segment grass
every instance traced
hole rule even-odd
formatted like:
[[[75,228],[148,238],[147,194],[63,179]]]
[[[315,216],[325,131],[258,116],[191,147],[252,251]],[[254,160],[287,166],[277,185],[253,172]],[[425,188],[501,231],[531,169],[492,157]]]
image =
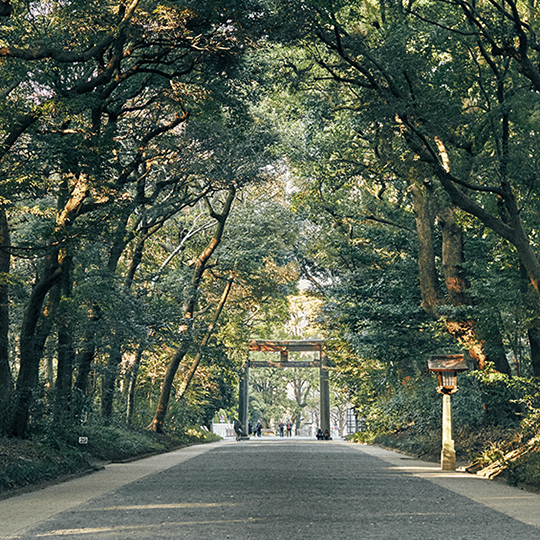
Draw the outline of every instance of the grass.
[[[10,438],[0,438],[0,495],[31,485],[35,485],[92,469],[98,461],[122,461],[151,454],[162,453],[184,446],[219,440],[218,436],[197,427],[185,429],[183,433],[176,433],[172,436],[141,430],[118,427],[93,425],[77,433],[55,433],[51,432],[25,440]],[[86,437],[87,444],[79,444],[79,437]]]

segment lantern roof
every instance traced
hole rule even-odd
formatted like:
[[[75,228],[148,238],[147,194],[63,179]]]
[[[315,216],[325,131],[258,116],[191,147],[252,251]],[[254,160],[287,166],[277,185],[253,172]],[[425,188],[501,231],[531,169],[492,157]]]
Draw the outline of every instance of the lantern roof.
[[[456,371],[455,372],[467,371],[469,368],[466,362],[463,354],[456,354],[452,355],[434,355],[429,357],[428,364],[428,370],[434,372]]]

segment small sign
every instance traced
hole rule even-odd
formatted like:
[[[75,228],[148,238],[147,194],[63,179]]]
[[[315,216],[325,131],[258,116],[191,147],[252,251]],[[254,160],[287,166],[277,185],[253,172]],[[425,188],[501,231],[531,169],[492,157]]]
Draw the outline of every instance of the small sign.
[[[79,437],[78,442],[80,443],[78,444],[84,445],[88,444],[88,437]]]

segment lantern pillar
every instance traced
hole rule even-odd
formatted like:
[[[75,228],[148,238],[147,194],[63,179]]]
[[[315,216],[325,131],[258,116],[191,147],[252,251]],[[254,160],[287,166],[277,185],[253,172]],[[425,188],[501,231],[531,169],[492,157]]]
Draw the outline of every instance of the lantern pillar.
[[[450,470],[454,471],[456,468],[456,456],[454,446],[454,441],[452,437],[452,421],[451,398],[450,394],[443,394],[442,411],[442,440],[441,463],[441,470]]]

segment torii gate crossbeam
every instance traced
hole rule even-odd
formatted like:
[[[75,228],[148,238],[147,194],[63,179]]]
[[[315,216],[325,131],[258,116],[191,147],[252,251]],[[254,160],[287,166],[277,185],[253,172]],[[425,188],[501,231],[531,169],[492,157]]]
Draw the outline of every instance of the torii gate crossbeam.
[[[239,420],[243,426],[247,426],[249,418],[248,409],[249,396],[248,392],[249,368],[264,367],[282,368],[289,367],[318,367],[320,371],[320,429],[330,432],[330,412],[329,389],[329,381],[324,352],[325,339],[312,339],[310,340],[249,340],[249,351],[256,351],[280,353],[280,361],[253,361],[248,358],[245,367],[245,372],[240,384]],[[319,358],[312,361],[288,361],[288,352],[319,352]]]

